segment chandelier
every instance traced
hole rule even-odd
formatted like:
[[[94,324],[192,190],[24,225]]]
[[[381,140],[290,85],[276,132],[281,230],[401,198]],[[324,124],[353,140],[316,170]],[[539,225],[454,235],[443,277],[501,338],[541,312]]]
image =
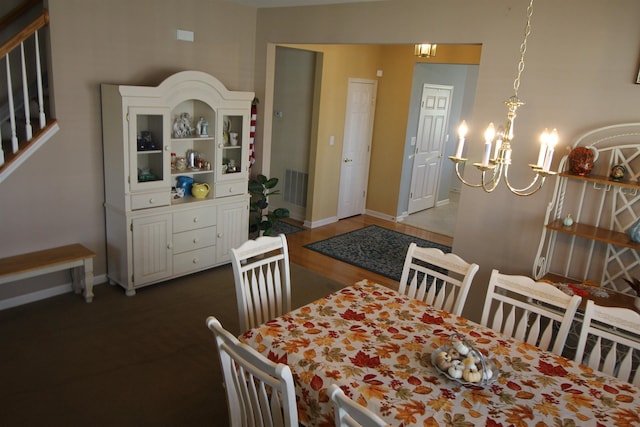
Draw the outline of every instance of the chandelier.
[[[528,186],[519,189],[512,186],[509,180],[509,168],[511,164],[513,129],[517,109],[524,104],[518,97],[521,75],[524,69],[524,57],[527,46],[527,40],[531,30],[531,19],[533,11],[533,0],[531,0],[527,10],[527,17],[523,41],[520,47],[520,58],[517,69],[517,73],[513,86],[515,94],[505,101],[507,108],[507,120],[505,126],[497,130],[491,122],[484,134],[485,143],[482,163],[472,163],[481,173],[481,182],[476,184],[467,181],[461,176],[460,167],[467,159],[461,157],[468,128],[464,119],[458,129],[458,143],[455,156],[448,156],[455,164],[456,177],[464,184],[471,187],[481,188],[489,193],[495,190],[503,177],[506,185],[511,192],[519,196],[529,196],[538,191],[544,184],[546,177],[557,174],[557,172],[549,171],[555,147],[558,141],[558,134],[556,130],[549,132],[545,129],[540,138],[541,145],[537,163],[529,165],[536,175]],[[495,145],[492,158],[492,146],[495,139]]]
[[[425,58],[432,57],[436,56],[437,44],[424,43],[415,45],[414,54],[415,56]]]

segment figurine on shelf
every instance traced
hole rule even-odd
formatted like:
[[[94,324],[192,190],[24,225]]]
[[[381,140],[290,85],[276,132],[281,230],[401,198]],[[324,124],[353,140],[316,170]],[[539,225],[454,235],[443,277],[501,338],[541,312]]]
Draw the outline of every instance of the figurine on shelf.
[[[567,214],[567,215],[563,220],[563,225],[566,227],[571,227],[574,223],[574,221],[571,214]]]
[[[619,164],[613,166],[611,171],[610,178],[610,179],[614,181],[618,181],[623,180],[626,174],[626,169],[623,165]]]
[[[223,121],[223,136],[224,144],[227,145],[229,144],[230,121],[226,116]]]
[[[197,123],[197,132],[200,137],[204,137],[208,136],[208,122],[202,117],[200,117]]]
[[[194,130],[192,123],[191,117],[188,113],[184,112],[177,116],[174,122],[173,129],[175,138],[189,137],[193,134]]]

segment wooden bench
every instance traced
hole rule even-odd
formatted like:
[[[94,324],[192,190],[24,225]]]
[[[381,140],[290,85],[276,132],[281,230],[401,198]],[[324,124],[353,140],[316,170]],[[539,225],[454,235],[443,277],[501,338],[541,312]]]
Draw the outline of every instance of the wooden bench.
[[[84,296],[87,303],[91,302],[93,298],[93,259],[96,254],[80,244],[73,244],[40,251],[22,254],[0,259],[0,284],[11,282],[53,272],[69,269],[71,270],[73,291],[78,295],[82,290],[82,282],[84,282]]]

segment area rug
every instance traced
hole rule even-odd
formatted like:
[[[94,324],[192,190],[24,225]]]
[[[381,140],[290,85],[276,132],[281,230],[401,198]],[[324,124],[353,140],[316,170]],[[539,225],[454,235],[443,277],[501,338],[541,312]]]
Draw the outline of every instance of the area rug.
[[[309,244],[304,247],[336,259],[368,270],[397,281],[400,280],[406,254],[410,243],[415,242],[418,246],[438,248],[446,253],[451,253],[451,247],[415,237],[379,226],[372,225],[360,229]]]
[[[294,225],[283,221],[278,221],[273,224],[271,235],[276,236],[280,234],[290,235],[304,230],[303,228]]]

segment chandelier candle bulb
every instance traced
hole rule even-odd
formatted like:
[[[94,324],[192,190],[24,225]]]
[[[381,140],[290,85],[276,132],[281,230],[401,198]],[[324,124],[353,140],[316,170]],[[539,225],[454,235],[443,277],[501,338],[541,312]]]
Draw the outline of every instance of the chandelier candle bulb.
[[[486,130],[484,135],[485,137],[485,148],[484,155],[482,163],[483,166],[488,166],[491,153],[491,148],[492,142],[495,136],[495,129],[493,123],[490,123]]]
[[[548,172],[550,168],[555,147],[558,141],[558,134],[556,129],[552,129],[554,130],[549,134],[547,144],[547,151],[545,159],[543,171]]]
[[[542,168],[544,165],[545,157],[546,155],[548,142],[549,138],[549,134],[547,129],[545,129],[540,138],[541,144],[539,153],[537,163],[536,162],[537,167]]]
[[[455,157],[457,158],[461,158],[462,156],[463,149],[464,145],[465,137],[468,130],[466,123],[467,122],[463,120],[458,129],[458,136],[459,136],[457,148]]]
[[[497,134],[496,143],[496,144],[494,152],[494,159],[498,159],[500,149],[502,145],[504,134],[504,130],[500,127]]]

